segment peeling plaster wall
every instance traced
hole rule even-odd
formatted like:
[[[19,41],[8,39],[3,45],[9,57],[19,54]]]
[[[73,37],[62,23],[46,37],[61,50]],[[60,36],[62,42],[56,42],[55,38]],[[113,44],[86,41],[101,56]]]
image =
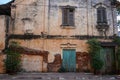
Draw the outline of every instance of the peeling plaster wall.
[[[0,15],[0,51],[2,51],[5,47],[5,36],[6,32],[5,34],[6,26],[6,18],[3,14],[1,17]]]
[[[5,73],[5,67],[4,65],[5,55],[1,52],[5,49],[5,45],[6,41],[5,43],[6,35],[6,25],[7,27],[6,21],[8,17],[9,19],[9,17],[4,15],[0,15],[0,74]],[[9,23],[8,22],[8,24],[9,24]]]
[[[80,52],[78,53],[75,54],[78,55],[79,55],[79,53],[82,55],[83,54],[84,56],[84,53],[88,53],[87,50],[88,52],[88,47],[87,47],[88,45],[86,43],[87,40],[75,40],[59,39],[61,40],[57,39],[44,39],[46,40],[36,39],[38,40],[35,39],[31,40],[26,40],[28,41],[20,40],[12,40],[10,41],[15,41],[19,43],[22,47],[26,47],[31,49],[40,50],[49,51],[48,58],[47,57],[48,61],[47,63],[43,61],[40,57],[40,56],[37,55],[36,57],[27,56],[26,54],[25,58],[23,55],[23,59],[27,58],[27,59],[32,61],[27,61],[23,60],[23,68],[27,70],[25,71],[29,71],[30,68],[32,70],[30,71],[34,71],[34,68],[32,68],[28,65],[32,64],[37,65],[36,68],[38,67],[42,67],[44,70],[41,71],[48,71],[52,72],[50,71],[54,72],[59,71],[57,70],[61,67],[62,59],[63,59],[62,56],[62,50],[65,49],[76,49],[76,52]],[[63,44],[67,44],[68,42],[72,44],[76,44],[76,45],[72,47],[74,48],[67,48],[67,45],[64,46]],[[87,69],[90,69],[90,64],[91,63],[84,61],[89,64],[85,65],[83,65],[87,67]],[[76,68],[80,69],[79,71],[81,70],[82,71],[81,69],[84,69],[78,65],[80,64],[78,63],[75,64],[79,66],[76,66]],[[37,62],[36,60],[36,59],[40,59],[39,60],[39,62]],[[32,62],[36,61],[36,64]],[[27,52],[22,52],[23,54]],[[42,69],[40,68],[38,69],[41,69],[37,71],[39,71]],[[89,61],[89,57],[87,57],[88,59]],[[40,65],[44,65],[43,67]],[[42,64],[40,63],[43,62]],[[76,60],[78,60],[77,58]]]
[[[16,15],[12,17],[15,18],[15,22],[14,26],[15,28],[13,32],[13,33],[18,34],[24,34],[27,30],[31,30],[33,33],[38,35],[42,33],[40,32],[42,32],[46,29],[44,29],[46,25],[44,25],[48,23],[46,22],[47,14],[48,9],[47,11],[47,9],[48,5],[46,0],[29,0],[29,3],[27,0],[23,0],[25,1],[19,2],[19,4],[17,4],[17,0],[14,4],[13,2],[13,6],[15,3],[16,7],[17,8],[13,8],[14,10],[13,14]],[[19,28],[18,26],[19,24]]]
[[[5,54],[4,56],[1,52],[0,54],[0,74],[5,73],[5,69],[4,62],[3,62],[5,59]]]
[[[72,39],[74,40],[62,39],[44,39],[46,40],[42,39],[44,40],[38,39],[34,39],[32,40],[25,40],[27,41],[21,40],[12,40],[10,41],[15,41],[19,43],[21,46],[33,49],[38,50],[42,50],[51,52],[50,53],[50,55],[61,54],[62,54],[62,49],[67,48],[66,46],[68,45],[64,46],[61,45],[63,44],[67,44],[68,42],[72,44],[76,44],[73,48],[77,49],[76,50],[76,52],[87,52],[88,50],[87,46],[89,45],[86,44],[87,40],[76,40]],[[47,61],[51,62],[54,61],[50,59]]]
[[[66,38],[61,38],[47,39],[46,37],[42,38],[42,37],[35,39],[12,39],[9,41],[15,41],[19,43],[20,45],[21,46],[29,48],[43,51],[47,51],[49,52],[48,57],[48,62],[43,62],[43,69],[45,70],[41,70],[40,64],[41,64],[42,59],[45,59],[42,57],[36,56],[32,57],[33,62],[35,58],[38,59],[39,59],[40,63],[39,64],[35,63],[35,65],[39,66],[40,68],[34,71],[55,71],[56,71],[60,68],[61,64],[62,56],[62,50],[66,48],[71,49],[76,49],[76,55],[78,56],[76,60],[77,60],[76,67],[78,70],[79,71],[83,71],[86,69],[90,69],[90,62],[86,62],[89,61],[88,49],[88,45],[86,44],[87,40],[82,40],[74,38],[70,38],[70,36],[78,35],[83,36],[81,35],[96,36],[101,36],[96,28],[97,16],[96,10],[99,5],[102,4],[102,6],[106,7],[107,13],[107,17],[109,28],[107,32],[107,36],[112,36],[116,33],[117,33],[115,26],[116,26],[116,20],[115,22],[116,16],[115,11],[117,10],[116,9],[111,7],[110,2],[109,0],[28,0],[19,0],[21,1],[16,0],[13,4],[12,8],[11,12],[12,18],[10,30],[10,34],[19,35],[24,35],[25,33],[29,33],[33,35],[41,35],[42,33],[46,35],[57,35],[66,36]],[[62,11],[60,7],[61,6],[66,6],[68,5],[77,7],[75,9],[75,28],[64,28],[62,25],[61,27],[62,21]],[[23,63],[23,68],[27,69],[27,71],[30,71],[31,67],[28,66],[27,63],[32,64],[34,64],[32,62],[30,63],[27,61],[25,61],[24,65]],[[55,62],[56,58],[56,55],[59,55],[59,62]],[[109,42],[111,42],[111,40],[108,40],[100,39],[100,41]],[[32,56],[24,56],[23,58],[23,62],[26,57],[28,58]],[[50,68],[54,67],[54,69],[52,69]],[[34,70],[34,68],[32,68],[33,72]],[[63,45],[64,43],[65,45],[65,46]]]
[[[36,72],[42,72],[43,70],[43,58],[41,56],[29,55],[22,55],[22,60],[21,58],[22,62],[22,67],[23,71],[31,72],[35,71]]]
[[[116,32],[116,28],[113,28],[113,26],[116,26],[116,20],[115,22],[116,16],[116,12],[115,14],[116,9],[112,7],[111,8],[111,4],[109,0],[50,0],[50,3],[49,0],[29,0],[29,2],[26,0],[22,0],[24,1],[17,1],[14,3],[12,3],[16,5],[15,11],[11,13],[15,15],[15,28],[14,33],[17,34],[23,34],[27,31],[25,30],[29,30],[34,34],[41,34],[41,32],[45,32],[50,35],[61,35],[62,32],[62,35],[84,35],[99,36],[99,33],[97,29],[96,30],[97,15],[96,10],[99,5],[102,4],[102,6],[106,7],[107,13],[107,17],[109,28],[109,29],[107,32],[107,36],[111,36],[115,34]],[[76,6],[75,11],[75,28],[73,29],[63,29],[62,25],[61,27],[62,21],[62,11],[60,7],[61,6],[68,6],[66,5],[75,6]],[[19,24],[19,28],[18,26]],[[113,11],[115,12],[112,12]],[[27,18],[29,19],[26,19]]]

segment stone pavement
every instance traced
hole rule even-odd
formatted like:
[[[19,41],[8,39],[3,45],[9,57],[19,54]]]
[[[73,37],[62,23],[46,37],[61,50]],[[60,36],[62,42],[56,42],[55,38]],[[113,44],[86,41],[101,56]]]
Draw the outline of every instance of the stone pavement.
[[[20,73],[16,75],[14,75],[0,74],[0,80],[120,80],[120,76],[118,75],[95,75],[88,73]]]

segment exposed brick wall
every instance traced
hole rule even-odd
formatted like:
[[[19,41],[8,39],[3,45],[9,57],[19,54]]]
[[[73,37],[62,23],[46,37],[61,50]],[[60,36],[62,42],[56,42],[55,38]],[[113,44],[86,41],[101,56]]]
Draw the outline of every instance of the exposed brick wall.
[[[76,52],[76,62],[77,66],[75,67],[77,67],[77,71],[80,72],[82,72],[90,70],[90,57],[88,53],[86,52]],[[55,58],[53,62],[52,63],[48,63],[48,71],[51,72],[57,72],[60,67],[61,67],[62,63],[61,55],[60,54],[56,54],[58,55],[55,55]]]
[[[5,23],[6,16],[2,15],[0,15],[0,50],[2,51],[5,47],[5,33],[6,35],[5,31],[6,25],[6,21]]]
[[[61,66],[62,62],[61,55],[60,54],[56,54],[55,57],[54,61],[52,63],[48,63],[48,71],[51,72],[57,72]]]
[[[3,73],[5,73],[4,61],[5,55],[4,56],[1,52],[0,54],[0,74]]]
[[[81,72],[89,70],[90,58],[89,54],[86,52],[76,52],[76,56],[77,66],[77,71]]]

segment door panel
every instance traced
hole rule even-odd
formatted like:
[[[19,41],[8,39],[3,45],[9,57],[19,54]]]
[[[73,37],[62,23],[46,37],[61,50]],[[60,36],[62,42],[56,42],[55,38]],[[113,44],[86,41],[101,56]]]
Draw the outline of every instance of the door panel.
[[[115,60],[114,56],[115,58],[114,49],[112,48],[106,48],[102,49],[100,53],[101,57],[102,61],[103,59],[104,65],[101,71],[105,73],[111,73],[115,71]]]
[[[66,71],[67,70],[68,72],[72,72],[76,71],[76,53],[74,49],[64,49],[63,52],[63,63],[62,64]]]

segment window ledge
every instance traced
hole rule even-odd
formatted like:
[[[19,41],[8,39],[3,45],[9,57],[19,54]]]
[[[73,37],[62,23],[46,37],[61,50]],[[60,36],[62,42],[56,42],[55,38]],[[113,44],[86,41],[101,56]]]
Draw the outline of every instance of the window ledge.
[[[77,27],[74,26],[64,25],[59,26],[63,29],[75,29]]]
[[[60,27],[63,29],[75,29],[77,27],[73,26],[69,26],[61,25]]]
[[[100,29],[106,29],[106,31],[109,27],[109,25],[107,24],[99,24],[95,26],[97,27],[95,28]]]

